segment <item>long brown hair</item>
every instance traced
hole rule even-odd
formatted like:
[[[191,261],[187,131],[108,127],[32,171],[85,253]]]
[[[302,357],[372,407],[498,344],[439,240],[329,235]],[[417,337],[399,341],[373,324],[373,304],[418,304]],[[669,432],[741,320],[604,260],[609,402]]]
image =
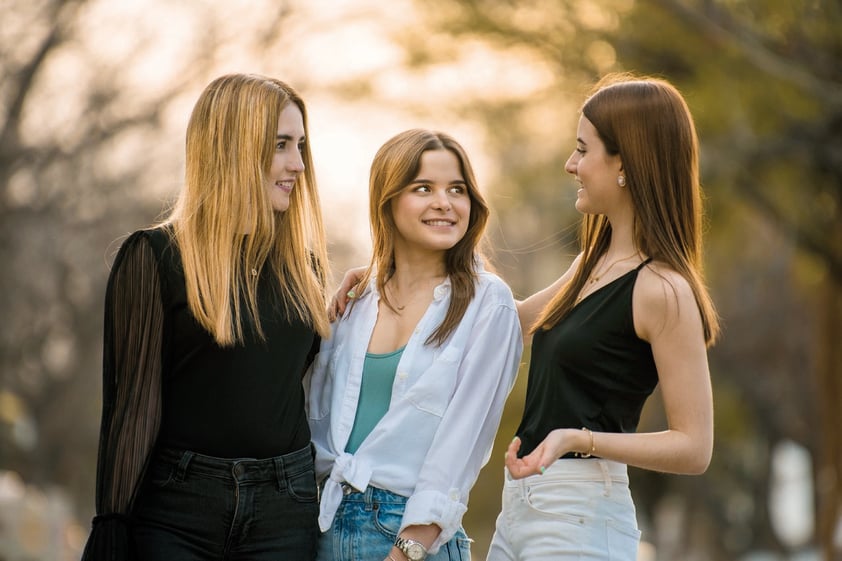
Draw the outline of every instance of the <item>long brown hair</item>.
[[[487,203],[478,188],[474,173],[466,152],[458,142],[447,134],[423,129],[412,129],[395,135],[379,149],[371,165],[369,192],[370,222],[373,240],[373,259],[357,287],[366,287],[371,276],[376,273],[376,285],[381,297],[388,306],[392,307],[384,287],[394,273],[394,246],[397,229],[392,213],[392,201],[416,178],[420,168],[422,153],[433,150],[448,150],[457,157],[471,203],[468,228],[462,239],[445,253],[445,269],[451,281],[451,299],[447,313],[443,321],[429,337],[425,344],[441,345],[457,326],[474,295],[478,262],[483,259],[480,247],[490,212]]]
[[[665,263],[684,277],[690,285],[701,313],[706,344],[713,345],[719,332],[719,320],[712,301],[703,280],[702,247],[703,212],[699,172],[699,147],[694,123],[686,102],[674,86],[662,79],[612,73],[599,81],[581,108],[582,115],[592,123],[610,155],[619,155],[634,209],[633,235],[635,246],[642,254]],[[550,329],[570,311],[598,260],[608,248],[613,232],[605,215],[584,215],[580,230],[581,262],[573,277],[541,313],[533,328]]]
[[[288,209],[283,214],[273,210],[265,185],[272,160],[280,112],[292,102],[301,112],[307,135],[307,112],[302,98],[292,87],[276,79],[256,75],[230,74],[214,80],[201,94],[194,108],[187,128],[185,183],[173,211],[166,222],[172,224],[174,236],[182,257],[189,307],[196,320],[223,346],[242,342],[244,337],[244,314],[250,317],[259,336],[264,337],[257,308],[257,273],[265,266],[271,267],[284,301],[288,319],[299,318],[323,336],[330,335],[325,303],[325,286],[328,266],[324,230],[309,141],[303,146],[302,157],[305,168],[292,190]],[[241,296],[245,299],[245,311],[241,306]]]

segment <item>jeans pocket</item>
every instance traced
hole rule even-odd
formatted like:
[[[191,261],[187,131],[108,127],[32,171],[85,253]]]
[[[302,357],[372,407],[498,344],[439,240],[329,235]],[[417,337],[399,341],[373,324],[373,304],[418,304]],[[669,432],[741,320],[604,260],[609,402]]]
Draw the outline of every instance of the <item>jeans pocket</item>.
[[[315,473],[313,469],[309,469],[299,473],[289,475],[286,482],[289,495],[296,501],[304,503],[316,502],[318,494],[315,478]]]
[[[528,489],[524,498],[527,505],[535,512],[578,526],[584,526],[592,516],[588,499],[581,494],[568,488],[560,487],[549,485],[533,485]]]
[[[155,488],[162,489],[168,487],[174,480],[176,466],[171,464],[160,462],[153,462],[150,468],[150,472],[148,478],[149,483]]]
[[[641,532],[637,528],[628,526],[628,525],[609,520],[607,523],[607,543],[610,561],[636,561]]]
[[[374,514],[374,524],[377,530],[392,542],[397,537],[403,518],[405,505],[382,503],[377,505],[377,508]]]

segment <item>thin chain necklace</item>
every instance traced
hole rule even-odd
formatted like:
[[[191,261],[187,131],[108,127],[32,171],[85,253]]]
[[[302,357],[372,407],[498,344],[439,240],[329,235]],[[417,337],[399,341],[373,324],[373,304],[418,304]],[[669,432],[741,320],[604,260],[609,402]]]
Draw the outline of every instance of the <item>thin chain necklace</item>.
[[[628,256],[614,261],[609,264],[603,271],[598,274],[594,273],[591,274],[588,279],[589,284],[593,284],[598,282],[602,278],[617,264],[624,261],[628,260],[638,255],[640,252],[636,251]]]
[[[602,278],[617,264],[639,255],[639,251],[636,252],[626,257],[613,261],[599,274],[592,273],[588,278],[586,283],[581,290],[575,302],[576,305],[595,290],[590,290],[591,286],[596,283]]]
[[[399,312],[403,311],[408,305],[414,303],[415,301],[429,293],[428,290],[432,290],[446,279],[448,275],[442,275],[440,276],[435,276],[428,279],[428,286],[416,291],[405,301],[403,305],[400,305],[395,302],[393,304],[394,308]],[[387,284],[387,289],[392,297],[396,297],[395,290],[392,286]]]

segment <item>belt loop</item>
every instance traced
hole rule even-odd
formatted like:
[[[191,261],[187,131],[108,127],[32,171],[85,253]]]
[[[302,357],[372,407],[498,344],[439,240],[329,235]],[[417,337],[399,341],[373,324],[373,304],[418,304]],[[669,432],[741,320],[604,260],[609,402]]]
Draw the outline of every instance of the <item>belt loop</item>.
[[[285,471],[283,458],[279,457],[274,457],[273,461],[275,469],[276,480],[279,491],[283,491],[287,488]]]
[[[175,480],[182,483],[185,479],[188,467],[194,455],[194,453],[190,451],[184,451],[176,469]]]
[[[372,485],[368,485],[366,489],[363,494],[365,506],[365,511],[369,512],[374,509],[374,489]]]
[[[604,482],[605,487],[604,492],[604,496],[608,497],[611,493],[612,484],[612,478],[608,464],[606,460],[601,459],[597,460],[597,461],[601,470]]]

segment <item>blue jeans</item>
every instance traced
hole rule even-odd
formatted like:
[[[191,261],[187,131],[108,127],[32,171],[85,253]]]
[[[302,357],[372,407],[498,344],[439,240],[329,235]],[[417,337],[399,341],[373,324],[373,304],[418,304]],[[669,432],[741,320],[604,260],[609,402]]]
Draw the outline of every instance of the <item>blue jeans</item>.
[[[357,492],[348,487],[331,526],[319,540],[317,560],[322,561],[382,561],[390,551],[400,529],[407,498],[389,491],[369,486],[364,492]],[[427,557],[427,561],[470,561],[470,541],[461,527],[451,540],[441,546],[437,554]]]
[[[542,474],[515,480],[505,471],[502,511],[498,517],[487,561],[585,561],[636,561],[640,534],[637,524],[634,504],[630,493],[626,466],[617,462],[595,459],[558,459]]]
[[[308,448],[270,459],[220,459],[184,451],[161,450],[151,463],[133,510],[133,531],[139,561],[168,561],[237,560],[262,561],[290,560],[313,561],[319,532],[317,520],[318,508],[312,449]]]

